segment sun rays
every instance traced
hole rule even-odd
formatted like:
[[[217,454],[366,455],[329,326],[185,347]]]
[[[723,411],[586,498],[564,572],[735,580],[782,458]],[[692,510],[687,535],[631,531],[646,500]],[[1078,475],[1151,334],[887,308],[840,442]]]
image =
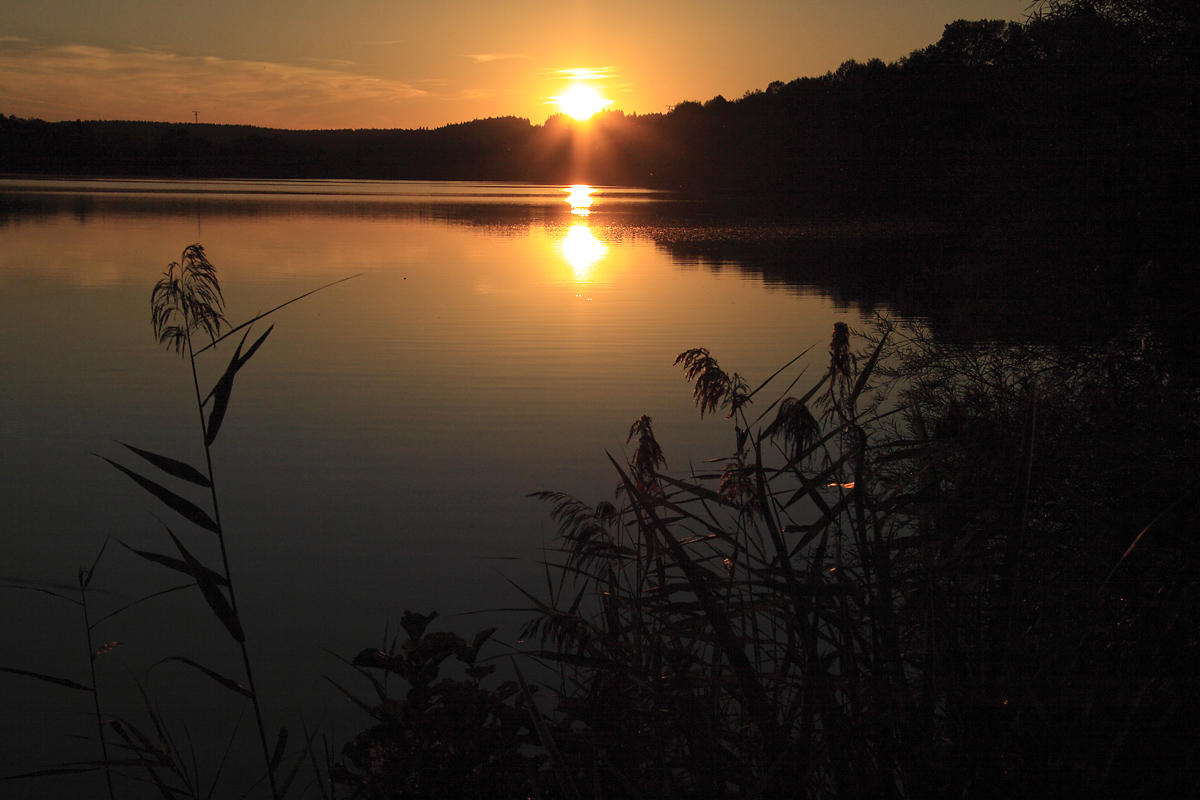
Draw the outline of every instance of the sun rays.
[[[601,92],[605,89],[603,81],[611,77],[611,70],[607,68],[572,68],[557,71],[558,76],[568,82],[567,88],[559,95],[549,98],[550,102],[556,104],[563,112],[580,121],[586,120],[611,105],[613,100],[602,96]]]

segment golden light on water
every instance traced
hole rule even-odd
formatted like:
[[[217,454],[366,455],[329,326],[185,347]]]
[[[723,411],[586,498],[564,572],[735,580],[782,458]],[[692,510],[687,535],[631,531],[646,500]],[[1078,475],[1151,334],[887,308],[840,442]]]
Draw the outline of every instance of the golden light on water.
[[[567,188],[569,195],[566,199],[566,202],[571,205],[571,213],[581,216],[586,216],[590,214],[590,207],[595,200],[590,196],[593,190],[589,185],[574,185]]]
[[[589,279],[592,268],[607,252],[608,248],[594,236],[588,226],[583,224],[578,224],[571,227],[561,243],[561,248],[566,259],[574,271],[576,280],[585,281]]]
[[[557,98],[559,106],[564,112],[578,120],[586,120],[612,103],[613,101],[601,97],[595,89],[581,84],[575,84],[564,93]]]

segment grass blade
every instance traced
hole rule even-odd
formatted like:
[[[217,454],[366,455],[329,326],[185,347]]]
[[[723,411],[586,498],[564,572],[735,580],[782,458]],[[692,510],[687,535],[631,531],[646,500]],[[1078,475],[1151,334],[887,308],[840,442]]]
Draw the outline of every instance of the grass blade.
[[[250,691],[235,681],[218,673],[213,670],[185,657],[179,656],[171,656],[163,659],[156,663],[156,665],[169,661],[175,661],[189,665],[202,672],[216,682],[228,689],[247,698],[251,697]]]
[[[240,358],[238,366],[239,369],[244,366],[255,353],[273,330],[273,324],[260,336],[245,354]]]
[[[1166,509],[1155,517],[1150,523],[1145,526],[1124,552],[1112,569],[1098,591],[1102,592],[1112,578],[1124,562],[1137,547],[1141,541],[1161,519],[1168,515],[1178,505],[1191,494],[1182,495]]]
[[[241,348],[244,344],[249,331],[247,331],[234,353],[225,371],[210,392],[204,403],[211,399],[213,403],[205,429],[205,443],[208,447],[213,443],[219,431],[228,407],[235,375],[240,368]]]
[[[210,800],[215,792],[231,752],[246,711],[246,707],[244,704],[227,742],[221,759],[217,766],[210,785],[209,790],[205,795],[205,800]]]
[[[189,588],[196,584],[189,583],[158,591],[133,601],[115,610],[91,623],[88,627],[89,631],[95,629],[99,624],[140,603],[159,596]]]
[[[374,716],[374,709],[365,702],[335,681],[333,679],[326,677],[328,681],[352,702],[370,716]]]
[[[206,445],[210,446],[215,440],[227,411],[235,375],[246,363],[262,344],[273,329],[273,325],[252,345],[245,355],[241,355],[241,349],[249,332],[243,336],[225,372],[208,396],[214,401],[206,427],[205,438]]]
[[[9,588],[13,589],[37,592],[53,596],[57,598],[65,600],[76,605],[82,605],[80,601],[52,590],[38,587],[18,584],[3,584],[0,588]]]
[[[204,488],[212,487],[208,477],[190,465],[178,460],[138,448],[123,442],[117,442],[168,474]]]
[[[254,317],[247,321],[231,329],[224,334],[216,338],[208,345],[195,351],[195,355],[199,355],[222,341],[238,331],[249,326],[271,314],[289,305],[325,289],[360,276],[363,272],[334,281],[298,296]]]
[[[304,726],[305,744],[292,767],[280,785],[279,796],[283,800],[305,762],[305,757],[311,757],[315,770],[316,766],[313,744],[316,734],[316,729],[310,734]],[[283,747],[287,739],[286,729],[280,728],[280,739],[276,749],[275,763],[276,769],[283,758]],[[318,782],[321,778],[318,768],[317,773]],[[325,796],[323,787],[320,795]]]
[[[889,332],[885,330],[878,343],[858,377],[851,393],[849,402],[852,407],[865,387],[869,378],[888,339]]]
[[[114,467],[124,473],[149,492],[154,495],[170,508],[198,526],[215,533],[220,533],[219,526],[207,513],[191,502],[160,485],[105,457],[99,456]]]
[[[242,644],[245,640],[245,635],[235,612],[215,581],[209,577],[214,572],[199,563],[186,549],[182,543],[168,528],[168,534],[184,558],[204,597],[215,614],[236,642]]]
[[[86,590],[89,586],[99,562],[105,551],[111,537],[106,537],[91,567],[86,569],[81,568],[79,574],[79,589]]]
[[[285,727],[281,727],[278,736],[274,752],[270,760],[270,768],[273,772],[278,769],[284,754],[288,737],[288,732]]]
[[[38,777],[73,774],[95,771],[101,767],[97,766],[79,767],[64,767],[50,768],[12,775],[0,776],[0,781],[7,781]]]
[[[336,653],[326,650],[327,653],[356,671],[371,683],[381,703],[389,698],[385,686],[368,671],[364,667],[356,666],[350,661]]]
[[[0,666],[0,671],[34,678],[40,680],[69,688],[89,692],[93,692],[92,688],[70,680],[40,673]]]
[[[117,539],[119,544],[145,559],[162,565],[191,577],[196,578],[193,568],[197,568],[205,573],[206,579],[218,585],[228,585],[228,580],[222,575],[198,563],[193,566],[182,560],[154,552],[136,549]],[[156,595],[149,595],[145,600]]]

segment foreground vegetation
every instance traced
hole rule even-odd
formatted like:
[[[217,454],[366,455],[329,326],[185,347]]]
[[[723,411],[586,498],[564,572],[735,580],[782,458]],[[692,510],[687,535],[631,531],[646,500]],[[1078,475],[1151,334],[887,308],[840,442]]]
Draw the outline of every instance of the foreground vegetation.
[[[188,360],[204,456],[203,467],[122,442],[125,452],[138,458],[135,469],[102,455],[102,459],[155,498],[171,523],[154,516],[172,546],[168,553],[139,549],[111,536],[104,540],[92,565],[78,570],[78,597],[34,583],[5,583],[3,588],[48,595],[80,607],[90,674],[86,683],[54,674],[0,666],[1,671],[91,695],[99,758],[54,765],[0,778],[4,782],[102,771],[109,798],[116,797],[116,784],[148,783],[164,797],[210,797],[217,789],[240,719],[211,778],[202,778],[190,732],[184,724],[185,740],[175,739],[141,681],[136,686],[145,706],[146,720],[134,720],[103,709],[95,663],[122,644],[115,640],[96,646],[97,627],[133,607],[182,590],[197,588],[206,606],[238,649],[241,675],[236,679],[183,655],[165,655],[149,669],[171,661],[188,666],[250,706],[268,794],[275,800],[285,796],[306,756],[312,756],[313,736],[309,734],[301,747],[287,751],[289,735],[286,726],[269,735],[237,599],[228,548],[228,533],[222,522],[212,451],[229,409],[235,378],[266,341],[274,325],[246,346],[253,324],[312,293],[303,294],[232,328],[224,317],[224,299],[215,269],[198,243],[185,248],[179,261],[171,263],[151,293],[151,321],[157,342]],[[144,596],[98,616],[89,593],[110,543],[190,581]],[[206,395],[202,392],[197,358],[240,331],[244,331],[228,363]]]
[[[559,524],[560,541],[548,557],[549,593],[526,591],[536,616],[520,636],[541,645],[525,655],[556,669],[554,708],[540,710],[515,682],[486,690],[474,648],[448,633],[434,646],[419,625],[398,652],[365,651],[354,661],[361,670],[397,673],[413,687],[406,698],[366,705],[378,723],[347,746],[333,776],[357,797],[453,797],[464,781],[484,781],[494,796],[631,797],[1151,797],[1191,795],[1200,787],[1196,765],[1200,578],[1195,551],[1196,388],[1160,370],[1150,334],[1091,351],[940,344],[918,327],[896,328],[883,321],[861,338],[836,325],[826,372],[805,387],[798,377],[767,401],[785,371],[755,389],[700,348],[679,355],[701,414],[725,413],[731,450],[697,475],[672,472],[645,416],[629,430],[630,457],[614,459],[614,498],[593,504],[552,492],[541,493]],[[465,679],[433,683],[430,656],[435,664],[455,654],[472,665]],[[453,727],[464,705],[483,717],[464,729]],[[534,722],[511,716],[523,705]]]

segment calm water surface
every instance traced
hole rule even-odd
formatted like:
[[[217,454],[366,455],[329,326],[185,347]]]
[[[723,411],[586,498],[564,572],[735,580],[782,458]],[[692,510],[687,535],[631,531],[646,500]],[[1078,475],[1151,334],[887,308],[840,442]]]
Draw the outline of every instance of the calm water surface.
[[[572,214],[564,187],[429,183],[65,181],[0,180],[0,576],[69,585],[110,535],[138,548],[170,551],[151,498],[92,453],[133,463],[117,440],[201,464],[203,453],[187,364],[155,344],[149,318],[150,288],[185,246],[199,241],[219,271],[230,321],[238,322],[308,290],[350,275],[359,276],[279,312],[269,341],[237,378],[229,414],[213,452],[243,619],[271,716],[299,729],[299,712],[347,737],[366,723],[320,676],[351,684],[357,678],[322,649],[348,656],[379,642],[404,609],[441,611],[460,635],[500,623],[499,637],[514,644],[521,614],[452,615],[524,605],[507,580],[537,588],[539,547],[552,542],[552,525],[530,492],[554,488],[593,502],[608,497],[617,481],[604,452],[621,453],[630,423],[649,413],[674,471],[732,450],[729,424],[697,415],[674,356],[701,345],[755,385],[810,344],[819,365],[834,320],[859,324],[861,315],[800,287],[768,284],[739,270],[679,262],[654,242],[651,216],[665,198],[638,190],[596,189],[588,216]],[[222,708],[213,726],[232,725],[237,706],[184,666],[151,664],[166,655],[184,655],[236,675],[235,650],[193,590],[134,609],[97,629],[98,640],[122,642],[98,663],[103,687],[145,681],[167,712],[202,727],[209,708]],[[2,596],[5,665],[87,679],[76,609],[49,596],[7,590]],[[0,772],[61,760],[65,734],[94,732],[86,701],[0,674],[9,716],[37,720],[27,734],[0,744]],[[170,574],[110,545],[96,573],[97,605],[114,608],[141,593],[174,585]],[[216,380],[232,352],[224,346],[203,365],[205,385]],[[196,553],[215,561],[215,543],[189,530]]]

